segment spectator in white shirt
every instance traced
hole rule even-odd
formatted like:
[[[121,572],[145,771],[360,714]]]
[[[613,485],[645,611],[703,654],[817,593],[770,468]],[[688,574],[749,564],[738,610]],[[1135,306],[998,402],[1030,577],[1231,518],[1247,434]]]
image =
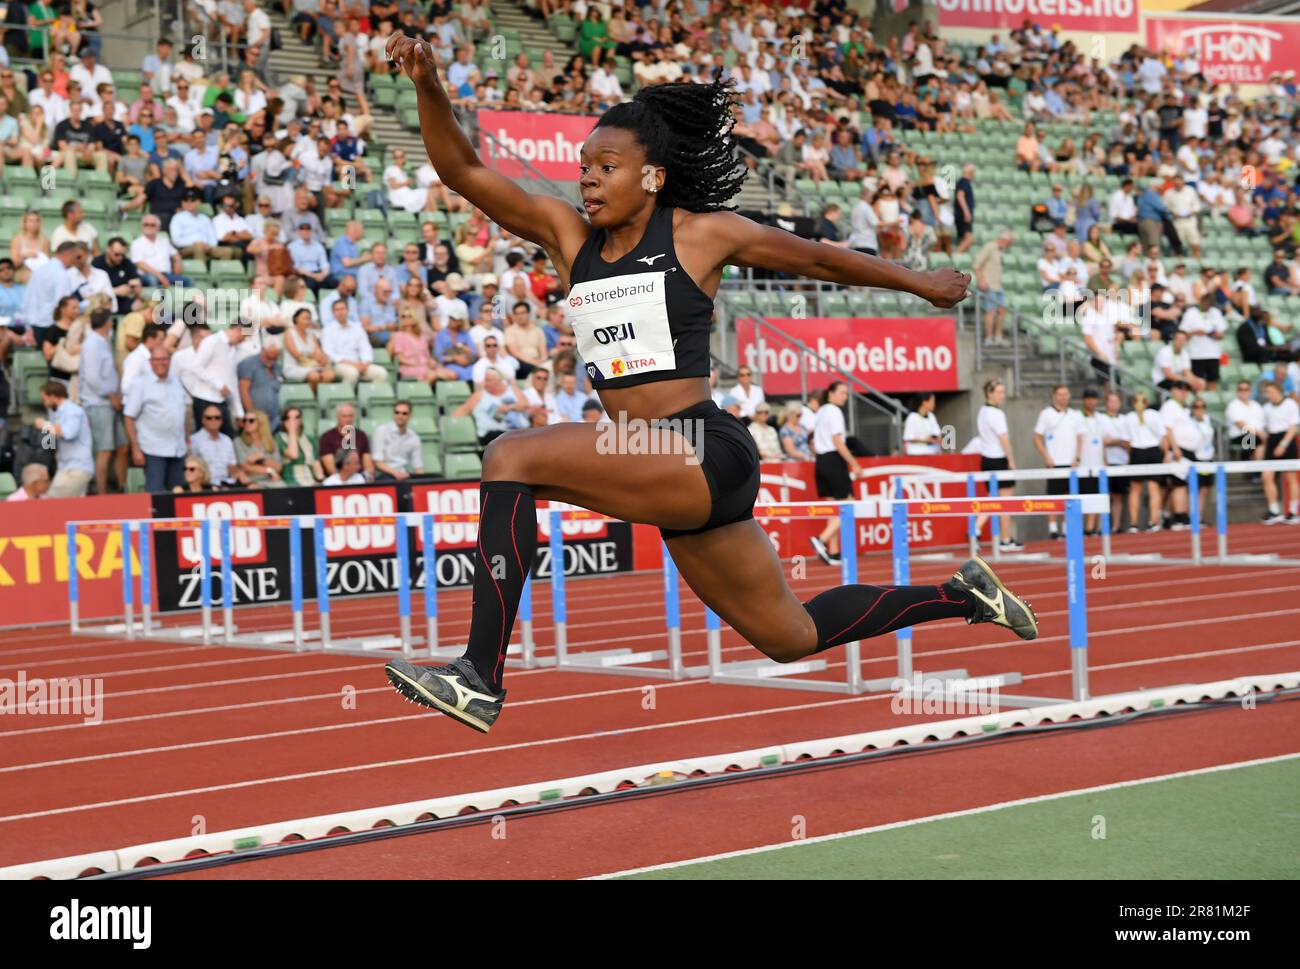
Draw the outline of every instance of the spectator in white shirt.
[[[812,438],[815,461],[815,477],[818,496],[824,499],[842,501],[850,499],[853,493],[852,479],[861,472],[860,464],[847,446],[847,433],[842,409],[849,400],[848,385],[841,381],[835,381],[826,389],[826,399],[817,412]],[[811,539],[812,546],[817,555],[829,565],[838,565],[840,561],[839,515],[830,517],[819,535]]]
[[[120,383],[120,392],[124,396],[129,392],[134,382],[149,371],[150,365],[149,361],[154,349],[163,345],[166,338],[167,329],[158,323],[148,323],[142,329],[139,342],[123,359]]]
[[[1284,396],[1282,388],[1275,380],[1263,383],[1263,393],[1266,399],[1264,406],[1264,428],[1269,437],[1264,447],[1264,460],[1293,461],[1298,458],[1297,437],[1300,432],[1300,407],[1294,397]],[[1264,517],[1264,524],[1284,523],[1291,525],[1300,525],[1300,472],[1288,471],[1281,473],[1288,497],[1286,516],[1282,514],[1283,494],[1279,492],[1276,471],[1263,472],[1262,479],[1268,510]]]
[[[1161,388],[1167,390],[1171,388],[1174,381],[1180,380],[1188,383],[1193,389],[1200,390],[1204,388],[1204,381],[1193,372],[1191,357],[1187,349],[1189,334],[1181,329],[1174,333],[1172,343],[1163,345],[1153,358],[1152,373],[1152,382]]]
[[[171,242],[167,234],[160,231],[161,223],[157,215],[146,214],[141,222],[141,235],[131,242],[128,256],[131,262],[135,264],[143,285],[147,287],[168,287],[181,278],[182,265],[180,255]]]
[[[108,476],[110,461],[114,464],[118,485],[125,491],[127,440],[120,413],[122,405],[118,374],[109,340],[112,334],[113,316],[109,310],[98,309],[91,312],[89,330],[83,339],[79,373],[80,402],[90,423],[95,459],[96,494],[108,494]]]
[[[1129,464],[1131,443],[1129,438],[1127,422],[1121,413],[1123,401],[1121,394],[1112,390],[1106,394],[1106,411],[1097,416],[1097,424],[1100,431],[1105,452],[1105,465],[1109,467],[1120,467]],[[1113,532],[1120,532],[1126,496],[1132,482],[1126,477],[1111,477],[1108,481]]]
[[[919,395],[914,410],[909,413],[905,421],[903,431],[904,455],[933,455],[941,453],[942,432],[934,413],[936,405],[936,398],[934,393]]]
[[[163,346],[157,346],[150,357],[151,373],[136,382],[125,399],[123,413],[133,461],[145,468],[146,490],[151,493],[168,491],[184,482],[183,470],[187,448],[185,429],[185,391],[170,370],[173,358]]]
[[[1096,293],[1086,300],[1083,309],[1079,315],[1079,324],[1084,341],[1091,355],[1091,364],[1099,379],[1107,384],[1111,382],[1116,361],[1116,328],[1108,300],[1104,294]]]
[[[550,389],[550,371],[544,367],[535,367],[528,376],[528,381],[522,392],[530,407],[530,413],[543,412],[546,417],[546,424],[553,424],[563,422],[558,410],[556,396]]]
[[[1186,460],[1191,461],[1196,460],[1196,450],[1200,443],[1200,435],[1194,423],[1189,406],[1190,387],[1185,381],[1175,380],[1170,387],[1170,398],[1160,407],[1160,416],[1166,428],[1166,450],[1174,461]],[[1166,502],[1172,511],[1166,525],[1172,530],[1184,530],[1190,526],[1186,472],[1175,471],[1169,482],[1170,489]]]
[[[740,403],[740,415],[742,419],[752,418],[757,405],[766,398],[761,388],[753,384],[753,372],[750,367],[741,365],[737,373],[738,383],[727,393]]]
[[[1082,411],[1081,415],[1082,433],[1080,444],[1078,468],[1090,470],[1090,476],[1079,480],[1079,494],[1096,494],[1099,490],[1099,480],[1093,476],[1096,469],[1106,466],[1105,425],[1097,408],[1100,398],[1098,391],[1090,387],[1084,390],[1082,397]],[[1085,536],[1100,535],[1100,514],[1091,514],[1084,517]]]
[[[412,406],[409,400],[399,400],[394,404],[393,420],[376,427],[371,444],[371,454],[378,480],[404,480],[414,475],[424,474],[420,439],[417,433],[408,427],[412,413]]]
[[[1078,468],[1084,433],[1082,415],[1069,407],[1071,393],[1068,386],[1061,384],[1053,388],[1051,405],[1041,411],[1034,428],[1034,442],[1047,468],[1067,469]],[[1068,475],[1048,480],[1048,495],[1066,495],[1069,491]],[[1059,516],[1049,516],[1049,531],[1052,538],[1059,538]]]
[[[193,366],[188,370],[196,427],[201,424],[200,418],[205,412],[205,407],[216,406],[223,414],[222,432],[233,439],[235,435],[235,420],[243,416],[242,403],[238,392],[237,363],[237,348],[245,336],[245,328],[240,325],[233,325],[203,341],[196,354]],[[212,467],[214,476],[218,474],[218,468]]]
[[[491,369],[498,371],[505,380],[513,385],[518,369],[518,361],[504,352],[501,347],[504,337],[491,330],[484,339],[482,345],[482,356],[474,363],[471,374],[473,384],[476,389],[483,386],[487,371]]]
[[[1232,460],[1261,460],[1266,437],[1263,408],[1259,402],[1253,399],[1251,382],[1247,380],[1240,380],[1236,388],[1236,398],[1227,404],[1225,416]]]
[[[222,432],[222,425],[229,422],[225,412],[218,404],[205,404],[199,407],[200,401],[195,401],[198,414],[198,428],[190,440],[190,453],[203,459],[209,469],[213,483],[219,485],[232,485],[246,482],[247,476],[239,465],[231,437]],[[206,343],[215,343],[219,339],[218,335]]]
[[[352,449],[339,449],[333,456],[337,470],[323,480],[323,486],[360,485],[367,485],[367,479],[362,470],[362,459],[359,451]]]
[[[1167,450],[1167,437],[1164,423],[1159,414],[1150,409],[1147,394],[1138,391],[1133,398],[1133,409],[1126,417],[1126,429],[1130,444],[1130,463],[1134,465],[1158,465],[1170,460]],[[1129,512],[1129,533],[1139,532],[1139,514],[1144,493],[1148,502],[1147,532],[1159,532],[1162,528],[1160,510],[1162,505],[1161,486],[1166,476],[1161,473],[1130,477],[1131,484],[1128,492]]]
[[[988,380],[983,387],[985,402],[977,416],[976,437],[963,449],[963,453],[980,453],[980,472],[991,473],[1017,470],[1005,413],[1002,409],[1006,398],[1006,386],[998,380]],[[1013,527],[1013,515],[999,515],[1000,544],[1003,551],[1016,551],[1024,548],[1016,539]],[[999,495],[1009,496],[1015,493],[1015,482],[1007,482],[1000,487]],[[976,524],[976,534],[981,534],[990,516],[979,515]]]
[[[1227,323],[1222,313],[1214,302],[1213,294],[1208,292],[1203,294],[1197,306],[1191,306],[1183,313],[1178,329],[1188,334],[1187,351],[1190,361],[1191,372],[1204,383],[1200,389],[1216,391],[1220,377],[1221,339],[1227,328]]]
[[[347,300],[339,299],[331,307],[332,319],[325,324],[321,339],[321,347],[329,358],[339,379],[355,387],[359,380],[370,382],[387,382],[387,370],[374,363],[373,350],[367,334],[359,319],[349,315]]]

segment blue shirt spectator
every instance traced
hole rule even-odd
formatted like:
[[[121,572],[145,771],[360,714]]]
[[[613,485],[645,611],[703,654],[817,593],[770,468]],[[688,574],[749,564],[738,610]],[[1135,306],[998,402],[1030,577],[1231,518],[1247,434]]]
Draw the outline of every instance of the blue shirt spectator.
[[[32,273],[24,295],[21,311],[22,319],[28,326],[40,329],[48,327],[53,324],[53,313],[60,299],[74,292],[75,287],[67,269],[72,257],[70,253],[65,258],[57,254]]]
[[[81,471],[94,475],[94,464],[90,424],[82,407],[65,398],[58,407],[48,411],[48,420],[59,428],[56,440],[55,456],[58,471],[71,470]]]
[[[196,211],[197,205],[192,208],[184,208],[173,216],[168,228],[168,233],[174,246],[180,250],[199,244],[215,248],[219,243],[211,218]]]
[[[360,255],[360,250],[355,242],[345,234],[341,236],[334,242],[330,252],[330,271],[337,278],[344,276],[356,276],[358,267],[354,264],[350,266],[344,264],[343,259],[357,259]]]
[[[1150,187],[1146,187],[1137,199],[1137,217],[1139,222],[1149,220],[1162,221],[1170,216],[1169,211],[1158,194]]]
[[[310,238],[294,238],[287,247],[295,268],[313,272],[317,272],[329,269],[329,260],[324,248],[320,243]]]

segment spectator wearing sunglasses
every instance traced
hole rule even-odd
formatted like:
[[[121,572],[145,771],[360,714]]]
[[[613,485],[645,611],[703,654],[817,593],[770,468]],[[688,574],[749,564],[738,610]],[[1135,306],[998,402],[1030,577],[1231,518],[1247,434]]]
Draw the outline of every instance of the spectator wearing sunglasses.
[[[422,475],[424,471],[422,462],[421,441],[418,434],[408,426],[412,415],[412,406],[409,400],[398,400],[394,406],[393,419],[381,425],[375,430],[372,445],[372,457],[376,473],[376,480],[405,480],[413,475]]]

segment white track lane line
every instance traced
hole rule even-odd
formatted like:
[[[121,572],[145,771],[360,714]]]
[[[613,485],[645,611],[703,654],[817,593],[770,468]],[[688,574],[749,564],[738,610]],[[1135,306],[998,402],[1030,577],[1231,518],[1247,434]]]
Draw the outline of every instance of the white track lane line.
[[[825,835],[665,863],[592,876],[583,880],[604,880],[651,872],[667,870],[815,844],[953,819],[1000,811],[1005,809],[1128,788],[1178,779],[1283,762],[1300,758],[1299,752],[1165,774],[989,804],[984,806],[894,822]]]
[[[346,599],[335,605],[333,612],[340,632],[355,622],[373,624],[377,612],[385,611],[385,600],[379,597],[367,597],[363,599]],[[8,666],[10,657],[29,656],[33,654],[66,652],[73,649],[101,648],[108,650],[139,641],[117,639],[66,643],[53,646],[26,647],[10,651],[0,651],[0,668]],[[584,590],[571,596],[570,613],[601,612],[607,608],[609,593]],[[1058,580],[1041,576],[1041,567],[1015,579],[1022,589],[1033,591],[1041,584],[1049,585],[1047,592],[1035,593],[1039,598],[1062,594]],[[1183,583],[1245,580],[1258,577],[1262,570],[1254,569],[1220,575],[1202,575],[1187,579]],[[619,578],[620,592],[632,593],[643,585],[647,590],[661,586],[662,579],[656,576],[636,574],[637,583]],[[468,602],[440,608],[440,618],[444,620],[468,619],[470,609]],[[1138,575],[1163,572],[1165,567],[1141,567],[1117,566],[1118,577],[1127,579]],[[797,593],[815,593],[827,587],[825,582],[810,578],[791,585]],[[95,653],[56,662],[90,662],[102,658],[118,658],[126,654]],[[1127,583],[1125,589],[1158,588],[1167,586],[1167,582]],[[1035,563],[1004,563],[997,566],[1006,575]],[[946,575],[947,569],[918,572],[917,581]],[[549,615],[549,597],[541,597],[536,613],[543,618]],[[178,642],[176,649],[219,649],[216,644],[206,646]],[[56,630],[50,634],[65,640],[71,635],[65,630]],[[1294,566],[1267,570],[1273,574],[1297,570]],[[683,597],[696,606],[699,602],[687,592]],[[1106,594],[1101,586],[1093,586],[1097,594]],[[571,624],[571,629],[576,628],[595,624]],[[649,607],[649,619],[655,615],[653,607]],[[416,609],[415,619],[422,618]]]
[[[554,738],[497,747],[446,753],[419,758],[371,764],[229,784],[195,790],[153,795],[163,798],[320,776],[466,756],[501,750],[509,750],[690,725],[734,718],[768,715],[827,706],[848,702],[865,702],[894,699],[892,693],[877,693],[824,702],[775,707],[696,719],[613,729],[561,738]],[[204,748],[254,742],[425,718],[429,714],[418,713],[369,720],[146,748],[0,768],[0,773],[15,773],[23,771]],[[1228,655],[1300,645],[1300,640],[1159,658],[1151,661],[1133,661],[1115,664],[1115,668],[1183,661],[1195,661],[1210,655]],[[148,796],[0,818],[0,822],[141,801]],[[518,707],[599,696],[640,692],[641,686],[567,697],[551,697],[519,702]],[[1029,675],[1025,679],[1046,679],[1070,676],[1071,671],[1066,669]],[[704,681],[686,681],[675,685],[688,685]]]

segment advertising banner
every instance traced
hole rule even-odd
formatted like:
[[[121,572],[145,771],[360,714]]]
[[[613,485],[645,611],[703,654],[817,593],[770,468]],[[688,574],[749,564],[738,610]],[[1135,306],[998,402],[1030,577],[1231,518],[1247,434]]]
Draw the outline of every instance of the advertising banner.
[[[1138,30],[1139,0],[936,0],[940,27],[968,27],[1005,30],[1020,27],[1027,19],[1045,27],[1059,26],[1065,31],[1111,32],[1132,33]]]
[[[0,503],[0,627],[33,624],[67,620],[69,561],[66,531],[68,521],[147,518],[150,513],[148,495],[126,495]],[[123,565],[121,531],[115,529],[78,534],[76,560],[80,609],[82,618],[120,617],[122,613],[122,575]],[[138,559],[133,557],[133,569],[138,570]]]
[[[576,181],[579,177],[579,153],[583,142],[594,128],[597,116],[517,111],[484,110],[477,112],[481,156],[497,171],[511,178],[542,177],[559,181]],[[517,159],[525,161],[532,167],[531,171]]]
[[[1229,84],[1267,84],[1270,74],[1300,68],[1300,22],[1257,18],[1229,20],[1206,19],[1199,17],[1169,17],[1147,16],[1145,20],[1148,45],[1154,50],[1184,55],[1189,49],[1195,50],[1202,74],[1211,82]]]
[[[904,498],[911,499],[966,498],[965,481],[946,483],[908,481],[910,476],[934,474],[938,471],[965,472],[979,470],[979,456],[953,454],[949,455],[860,458],[859,462],[867,473],[855,482],[855,497],[860,499],[889,497],[892,477],[902,476]],[[764,462],[761,466],[760,503],[817,501],[813,462],[783,462]],[[825,527],[826,519],[769,519],[761,522],[783,560],[796,555],[813,555],[809,540]],[[966,545],[967,520],[963,518],[927,518],[916,516],[909,520],[909,543],[913,550]],[[858,546],[861,553],[888,552],[892,549],[892,525],[888,518],[858,520]],[[985,495],[984,486],[979,485],[976,494]]]
[[[799,319],[770,317],[770,322],[807,346],[822,359],[833,361],[837,369],[855,376],[877,390],[887,393],[955,390],[959,388],[955,318],[949,317],[890,318],[813,318]],[[825,385],[834,377],[831,368],[808,359],[786,340],[764,331],[761,362],[753,319],[740,317],[735,322],[739,359],[761,373],[763,390],[770,395],[794,395]]]
[[[397,586],[397,524],[381,520],[399,512],[478,513],[480,488],[477,482],[382,484],[342,488],[286,489],[193,496],[155,495],[154,517],[190,517],[213,520],[312,514],[368,518],[380,520],[325,525],[322,530],[330,597],[396,592]],[[282,602],[289,600],[289,528],[264,529],[233,527],[230,535],[233,604]],[[630,524],[575,520],[564,523],[566,576],[628,571],[634,567]],[[160,610],[195,609],[201,604],[199,531],[157,531],[153,534]],[[436,527],[434,577],[440,587],[463,586],[472,583],[477,527],[474,523],[447,523]],[[538,502],[539,544],[532,573],[538,581],[550,579],[549,503]],[[311,529],[302,532],[303,594],[308,599],[316,596],[315,541]],[[411,589],[424,588],[425,554],[419,528],[408,532]],[[210,533],[214,602],[220,603],[221,545],[217,526]]]

